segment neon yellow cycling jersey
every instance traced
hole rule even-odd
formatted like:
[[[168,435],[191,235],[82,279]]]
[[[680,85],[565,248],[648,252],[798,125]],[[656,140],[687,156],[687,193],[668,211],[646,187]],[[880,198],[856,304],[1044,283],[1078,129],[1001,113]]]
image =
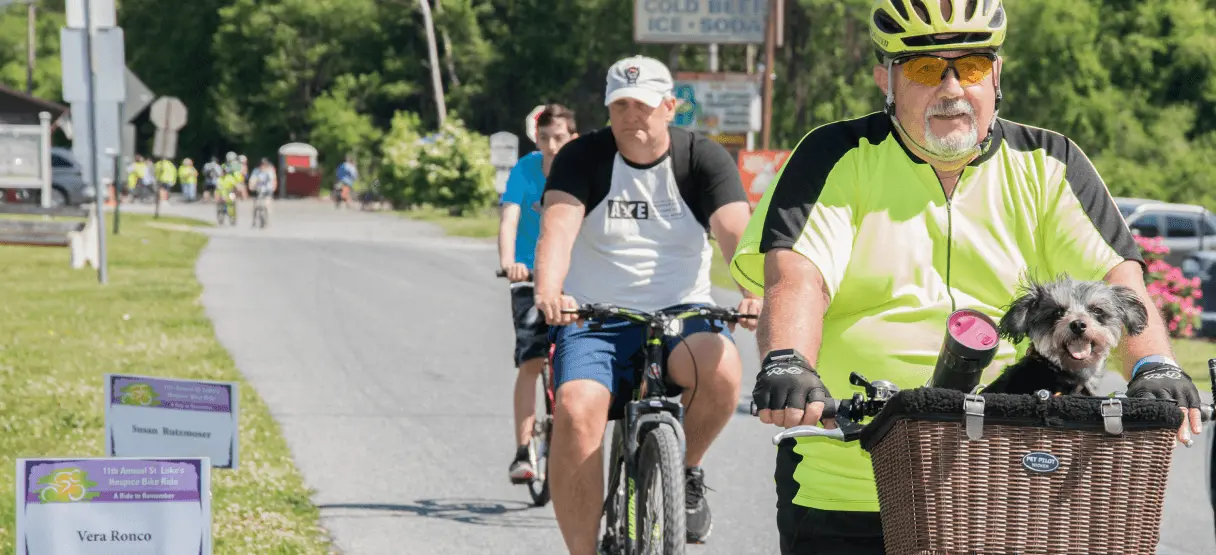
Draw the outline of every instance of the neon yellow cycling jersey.
[[[1087,157],[1074,143],[1060,134],[999,119],[985,152],[966,167],[949,201],[932,167],[908,151],[885,114],[878,113],[818,127],[803,138],[757,206],[730,266],[733,279],[759,295],[764,291],[764,253],[777,248],[791,249],[807,258],[822,271],[831,301],[825,316],[817,370],[834,399],[846,399],[859,390],[849,384],[848,375],[855,370],[869,378],[891,380],[901,388],[922,387],[930,377],[945,334],[947,316],[957,308],[978,309],[997,321],[1016,294],[1019,281],[1027,273],[1041,279],[1067,273],[1077,279],[1098,280],[1126,259],[1141,261],[1139,250],[1106,187]],[[789,495],[794,503],[823,510],[878,511],[870,457],[857,443],[845,444],[822,438],[799,438],[796,447],[779,447],[777,465],[778,496]],[[986,384],[1025,350],[1026,342],[1016,348],[1002,340],[996,360],[983,377]]]

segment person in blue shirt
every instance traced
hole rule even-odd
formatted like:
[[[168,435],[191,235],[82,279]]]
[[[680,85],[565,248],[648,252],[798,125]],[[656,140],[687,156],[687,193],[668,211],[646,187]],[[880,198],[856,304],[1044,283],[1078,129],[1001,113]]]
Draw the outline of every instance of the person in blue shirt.
[[[358,171],[355,165],[353,156],[347,155],[344,162],[336,169],[336,175],[337,181],[334,193],[340,198],[339,205],[349,202],[354,183],[358,178]]]
[[[535,471],[529,458],[528,445],[535,417],[535,398],[536,384],[549,351],[547,326],[543,317],[535,308],[531,273],[540,226],[541,199],[549,169],[559,150],[567,143],[578,136],[574,113],[563,105],[549,104],[539,116],[537,128],[537,151],[527,154],[519,160],[510,173],[502,200],[498,245],[500,265],[511,283],[511,296],[516,340],[514,358],[518,371],[514,391],[514,410],[517,451],[508,471],[513,483],[526,483],[534,477]]]

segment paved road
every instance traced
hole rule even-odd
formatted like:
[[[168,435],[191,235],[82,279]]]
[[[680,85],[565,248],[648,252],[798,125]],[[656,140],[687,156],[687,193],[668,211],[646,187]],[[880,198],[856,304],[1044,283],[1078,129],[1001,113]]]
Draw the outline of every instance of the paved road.
[[[205,288],[203,301],[221,340],[240,368],[270,406],[321,509],[323,522],[345,554],[379,554],[560,553],[564,551],[551,507],[531,508],[526,490],[508,484],[505,470],[513,451],[510,398],[514,377],[510,362],[512,340],[506,282],[493,278],[496,258],[493,242],[444,238],[438,228],[389,215],[334,210],[331,204],[308,201],[277,203],[269,229],[249,230],[249,204],[241,204],[240,226],[211,230],[212,240],[198,263],[198,274]],[[705,464],[716,529],[709,545],[689,547],[689,554],[776,554],[772,432],[776,430],[744,414],[758,359],[752,334],[740,329],[738,335],[746,364],[740,409],[708,456]],[[1161,555],[1216,554],[1212,512],[1204,490],[1205,458],[1200,448],[1177,450],[1171,474]],[[174,203],[161,211],[213,221],[213,206]],[[723,290],[720,301],[733,304],[738,295]]]

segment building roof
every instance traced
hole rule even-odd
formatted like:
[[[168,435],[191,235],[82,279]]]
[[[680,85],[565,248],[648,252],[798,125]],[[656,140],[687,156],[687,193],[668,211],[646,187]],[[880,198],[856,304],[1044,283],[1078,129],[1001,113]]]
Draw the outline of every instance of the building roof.
[[[9,123],[36,124],[38,120],[38,113],[45,111],[51,115],[52,122],[58,119],[69,111],[69,107],[58,103],[42,99],[8,87],[0,84],[0,123]]]

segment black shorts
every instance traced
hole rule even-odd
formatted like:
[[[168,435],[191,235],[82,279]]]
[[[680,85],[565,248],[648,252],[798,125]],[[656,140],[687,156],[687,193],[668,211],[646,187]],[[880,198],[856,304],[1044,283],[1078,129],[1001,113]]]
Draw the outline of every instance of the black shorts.
[[[884,555],[883,534],[880,514],[876,512],[858,512],[826,511],[793,504],[793,499],[798,491],[798,484],[792,476],[802,457],[792,451],[793,440],[785,440],[779,448],[775,474],[778,503],[777,525],[780,537],[781,555]]]
[[[534,307],[534,290],[531,285],[522,283],[511,285],[511,298],[515,335],[514,361],[517,368],[526,361],[547,356],[549,351],[548,328],[543,314]]]

